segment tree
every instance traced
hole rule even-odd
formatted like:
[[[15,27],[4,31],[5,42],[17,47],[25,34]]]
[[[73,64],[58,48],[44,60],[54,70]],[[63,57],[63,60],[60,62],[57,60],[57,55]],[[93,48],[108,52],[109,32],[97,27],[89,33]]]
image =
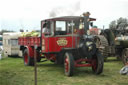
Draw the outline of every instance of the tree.
[[[113,21],[109,24],[109,28],[112,29],[116,29],[116,27],[117,25],[115,20]]]
[[[128,26],[128,19],[120,17],[120,18],[115,21],[116,20],[112,21],[109,25],[109,28],[114,30],[118,29],[116,30],[122,30],[127,28]]]
[[[117,28],[121,30],[122,29],[126,29],[126,28],[128,25],[128,20],[126,18],[122,18],[122,17],[118,19],[117,22]]]

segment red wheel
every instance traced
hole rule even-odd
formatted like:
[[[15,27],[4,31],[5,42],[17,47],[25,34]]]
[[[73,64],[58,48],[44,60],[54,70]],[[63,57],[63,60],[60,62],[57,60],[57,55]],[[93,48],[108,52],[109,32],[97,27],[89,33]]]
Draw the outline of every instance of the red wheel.
[[[26,51],[24,54],[24,64],[27,65],[28,63],[28,55]]]
[[[74,60],[72,54],[68,52],[65,53],[64,65],[65,75],[68,76],[72,76],[73,75],[74,67]]]
[[[97,58],[93,58],[92,61],[92,70],[95,71],[96,71],[97,67]]]
[[[97,53],[95,56],[95,57],[92,58],[92,69],[95,74],[99,74],[103,72],[103,68],[104,60],[102,55],[98,52]]]
[[[25,49],[24,52],[23,56],[25,57],[23,57],[24,61],[24,65],[29,66],[33,66],[34,64],[34,59],[29,56],[29,53],[27,49]]]
[[[124,49],[122,53],[122,60],[124,64],[128,64],[128,50],[126,49]]]

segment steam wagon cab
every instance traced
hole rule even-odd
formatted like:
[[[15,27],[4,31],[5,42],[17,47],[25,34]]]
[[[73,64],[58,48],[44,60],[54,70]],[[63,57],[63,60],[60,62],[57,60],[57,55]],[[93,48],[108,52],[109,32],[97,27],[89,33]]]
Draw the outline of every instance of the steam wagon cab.
[[[103,69],[103,58],[95,44],[93,36],[89,35],[88,34],[87,30],[89,29],[89,22],[95,19],[89,18],[89,14],[85,14],[83,17],[77,16],[70,16],[60,17],[56,18],[48,19],[41,21],[41,37],[36,37],[39,38],[38,41],[35,40],[35,42],[39,42],[38,44],[35,43],[37,47],[36,52],[38,60],[40,60],[41,57],[39,56],[43,54],[45,58],[49,60],[58,64],[64,64],[64,67],[65,73],[67,76],[71,76],[73,75],[74,67],[92,67],[92,69],[95,74],[99,74],[102,73]],[[24,59],[25,65],[33,65],[33,59],[34,53],[33,55],[34,50],[33,47],[35,45],[30,44],[29,46],[27,45],[25,46],[22,42],[22,48],[24,52]],[[26,38],[23,40],[27,40]],[[19,43],[20,45],[20,42]]]

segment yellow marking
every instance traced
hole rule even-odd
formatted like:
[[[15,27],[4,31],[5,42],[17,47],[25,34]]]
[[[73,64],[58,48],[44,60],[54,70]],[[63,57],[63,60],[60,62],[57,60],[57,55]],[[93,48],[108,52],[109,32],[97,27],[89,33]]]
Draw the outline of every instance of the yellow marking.
[[[65,46],[69,43],[68,42],[65,38],[60,38],[57,40],[57,44],[60,46]]]

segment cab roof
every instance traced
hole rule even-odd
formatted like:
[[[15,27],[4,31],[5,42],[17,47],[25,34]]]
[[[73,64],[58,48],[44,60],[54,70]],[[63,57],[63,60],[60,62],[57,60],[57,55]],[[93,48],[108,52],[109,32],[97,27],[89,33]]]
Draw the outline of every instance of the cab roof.
[[[51,21],[58,20],[74,20],[79,19],[84,17],[78,16],[63,16],[61,17],[57,17],[48,19],[42,20],[43,21],[47,20],[45,21],[50,21],[53,20]]]

